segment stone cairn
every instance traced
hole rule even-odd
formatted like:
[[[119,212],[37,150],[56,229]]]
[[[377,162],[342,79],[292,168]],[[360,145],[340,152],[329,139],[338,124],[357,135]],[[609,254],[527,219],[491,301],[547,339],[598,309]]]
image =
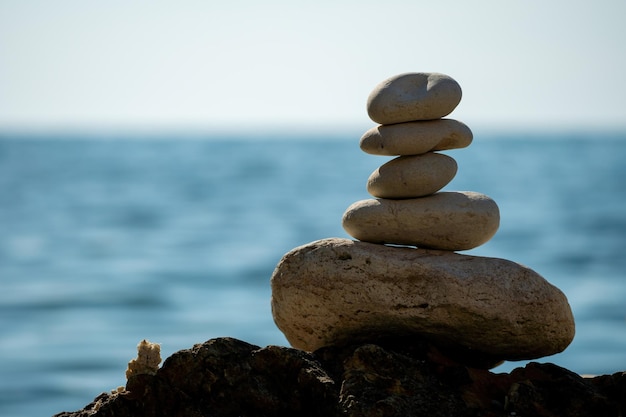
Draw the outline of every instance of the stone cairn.
[[[474,140],[471,130],[461,122],[445,118],[461,101],[461,88],[454,79],[440,73],[406,73],[387,79],[374,88],[368,99],[367,110],[371,119],[378,124],[362,136],[359,147],[368,154],[396,157],[375,170],[368,179],[367,191],[376,198],[359,201],[348,207],[343,217],[343,227],[355,240],[339,238],[322,239],[293,249],[281,259],[272,276],[272,312],[275,322],[293,347],[312,352],[320,348],[392,338],[399,340],[425,339],[447,352],[453,352],[456,360],[489,369],[504,360],[534,359],[560,352],[570,344],[574,336],[574,320],[566,296],[533,270],[509,260],[465,255],[456,252],[474,248],[490,240],[499,228],[499,208],[491,198],[478,192],[439,191],[456,176],[457,164],[453,158],[437,152],[467,147]]]

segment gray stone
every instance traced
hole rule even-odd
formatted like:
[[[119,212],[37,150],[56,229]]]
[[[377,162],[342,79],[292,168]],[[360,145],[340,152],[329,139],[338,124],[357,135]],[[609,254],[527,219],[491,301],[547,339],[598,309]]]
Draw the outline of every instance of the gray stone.
[[[367,191],[375,197],[393,199],[415,198],[429,195],[438,191],[450,182],[456,174],[457,170],[456,161],[450,157],[439,153],[430,152],[420,155],[402,156],[395,158],[376,169],[370,176],[367,183]]]
[[[346,209],[342,221],[344,229],[353,237],[362,241],[403,245],[412,245],[417,247],[455,251],[472,249],[488,241],[496,232],[499,226],[499,210],[497,204],[489,197],[480,193],[467,191],[463,192],[440,192],[424,197],[400,200],[382,199],[369,199],[356,202]]]
[[[464,123],[451,119],[440,119],[430,121],[412,122],[389,125],[379,125],[368,130],[360,139],[360,148],[365,152],[370,154],[390,156],[397,155],[413,155],[422,154],[430,151],[445,150],[463,148],[469,146],[474,138],[472,132]]]
[[[506,360],[532,359],[557,353],[565,349],[573,339],[575,329],[572,313],[565,295],[533,270],[508,260],[458,254],[453,252],[393,247],[337,238],[316,241],[294,249],[281,259],[272,276],[272,311],[275,322],[293,347],[309,351],[323,347],[375,340],[380,337],[426,336],[438,344]]]
[[[462,93],[460,85],[453,79],[446,75],[438,73],[404,73],[390,78],[378,84],[370,94],[367,103],[368,116],[374,121],[381,124],[392,124],[423,120],[430,120],[442,118],[451,113],[461,100]]]

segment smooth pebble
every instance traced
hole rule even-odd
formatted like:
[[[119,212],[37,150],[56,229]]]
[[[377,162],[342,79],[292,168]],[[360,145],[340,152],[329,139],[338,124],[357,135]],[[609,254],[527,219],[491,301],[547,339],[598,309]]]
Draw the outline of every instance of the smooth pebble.
[[[378,84],[369,95],[367,102],[367,111],[370,118],[374,121],[381,124],[391,124],[423,120],[432,120],[444,117],[453,111],[461,100],[462,92],[460,85],[453,79],[446,75],[438,73],[406,73],[394,76]]]
[[[421,155],[402,156],[395,158],[376,169],[370,176],[367,183],[367,191],[375,197],[393,199],[415,198],[429,195],[438,191],[448,184],[454,177],[457,171],[457,162],[449,156],[433,152],[429,152]]]
[[[441,119],[428,121],[403,123],[391,125],[378,125],[365,132],[360,140],[360,149],[369,154],[388,156],[399,155],[417,155],[431,151],[457,149],[469,146],[473,139],[472,131],[464,123],[451,119]]]
[[[342,224],[346,232],[358,240],[374,243],[405,245],[453,251],[468,250],[484,244],[497,232],[500,218],[498,206],[492,199],[483,194],[469,191],[459,192],[439,192],[425,197],[399,200],[385,199],[370,199],[358,201],[347,208],[343,215]]]

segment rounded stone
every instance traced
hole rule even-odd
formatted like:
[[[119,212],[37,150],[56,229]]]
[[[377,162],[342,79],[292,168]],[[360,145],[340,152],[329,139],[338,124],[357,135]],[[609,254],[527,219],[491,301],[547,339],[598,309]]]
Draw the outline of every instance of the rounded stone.
[[[381,124],[391,124],[422,120],[430,120],[442,118],[451,113],[460,102],[462,94],[460,85],[453,79],[446,75],[438,73],[406,73],[394,76],[378,84],[369,95],[367,102],[367,111],[370,118],[374,121]]]
[[[464,123],[451,119],[441,119],[428,121],[401,123],[400,124],[375,126],[364,133],[360,140],[360,147],[365,153],[388,156],[399,155],[417,155],[431,151],[457,149],[469,146],[473,139],[472,131]]]
[[[450,182],[457,173],[457,165],[454,159],[446,155],[431,152],[419,155],[402,156],[395,158],[376,169],[370,176],[367,183],[367,189],[370,194],[379,198],[396,199],[415,198],[429,195],[438,191]]]
[[[336,238],[313,242],[290,251],[280,260],[271,277],[272,297],[271,305],[274,321],[293,347],[308,351],[355,342],[373,342],[382,337],[425,336],[441,346],[493,357],[494,361],[532,359],[557,353],[565,349],[573,339],[575,331],[574,320],[566,296],[534,271],[517,263],[503,259],[462,255],[453,252],[392,247]]]
[[[425,197],[400,200],[384,199],[369,199],[356,202],[346,209],[342,220],[343,228],[353,237],[361,241],[415,246],[419,247],[452,251],[468,250],[477,247],[491,239],[499,227],[499,210],[497,204],[487,196],[478,192],[465,191],[463,192],[441,192]]]

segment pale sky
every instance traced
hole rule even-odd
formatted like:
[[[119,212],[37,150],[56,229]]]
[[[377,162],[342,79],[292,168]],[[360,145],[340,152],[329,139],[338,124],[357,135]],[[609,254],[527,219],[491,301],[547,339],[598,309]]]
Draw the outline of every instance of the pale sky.
[[[310,128],[326,130],[341,126],[367,129],[372,126],[365,109],[366,98],[378,81],[403,72],[433,71],[448,74],[459,82],[464,92],[460,106],[449,116],[476,127],[626,129],[626,0],[492,0],[424,1],[378,0],[297,2],[272,0],[219,2],[208,0],[145,1],[119,0],[0,0],[0,129],[136,128],[165,129],[203,129]]]

